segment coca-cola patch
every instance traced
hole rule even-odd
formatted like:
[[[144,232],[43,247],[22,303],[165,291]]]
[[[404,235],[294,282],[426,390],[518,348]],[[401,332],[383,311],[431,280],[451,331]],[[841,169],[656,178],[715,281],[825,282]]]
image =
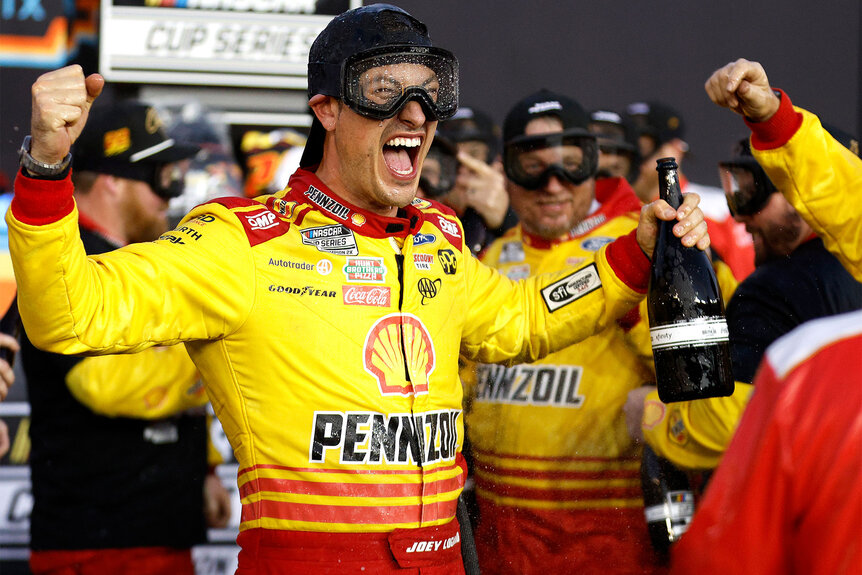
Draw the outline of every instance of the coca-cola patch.
[[[342,285],[343,299],[344,305],[358,305],[382,307],[391,307],[391,291],[389,286]]]

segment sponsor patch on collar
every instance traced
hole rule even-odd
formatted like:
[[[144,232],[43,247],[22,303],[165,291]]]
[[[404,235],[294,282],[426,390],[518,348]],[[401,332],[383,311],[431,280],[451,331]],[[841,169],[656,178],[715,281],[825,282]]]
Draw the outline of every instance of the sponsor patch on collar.
[[[308,190],[303,193],[311,202],[315,204],[323,210],[342,220],[346,220],[350,214],[351,210],[347,207],[313,186],[309,186]]]

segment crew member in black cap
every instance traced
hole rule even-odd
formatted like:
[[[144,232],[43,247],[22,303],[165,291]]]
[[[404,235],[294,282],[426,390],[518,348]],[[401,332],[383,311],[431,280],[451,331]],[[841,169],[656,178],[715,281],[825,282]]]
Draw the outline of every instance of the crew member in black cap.
[[[637,176],[640,163],[640,156],[638,140],[638,131],[631,118],[626,115],[605,109],[598,109],[590,112],[589,130],[596,134],[599,147],[598,170],[596,174],[597,179],[608,177],[624,177],[632,184]]]
[[[238,483],[243,498],[238,574],[345,572],[463,574],[456,505],[463,486],[463,391],[458,372],[459,353],[484,362],[528,362],[589,336],[643,300],[658,219],[679,220],[674,227],[684,244],[705,249],[710,241],[694,195],[677,211],[660,201],[643,208],[638,229],[602,248],[591,265],[521,282],[507,279],[472,257],[456,215],[439,203],[415,198],[420,172],[439,120],[453,116],[458,104],[458,66],[453,54],[432,45],[424,24],[397,7],[375,3],[337,15],[319,35],[309,50],[309,102],[315,117],[299,168],[283,191],[256,199],[224,198],[194,208],[169,237],[98,257],[99,265],[89,265],[72,240],[75,210],[63,172],[64,159],[104,82],[71,66],[42,76],[33,87],[33,142],[25,152],[10,213],[10,248],[17,273],[23,322],[38,329],[39,344],[64,353],[135,351],[163,343],[186,343],[239,463]]]
[[[474,108],[461,107],[452,118],[440,123],[437,130],[438,135],[446,138],[457,146],[459,163],[457,180],[452,190],[439,200],[455,211],[462,223],[467,243],[475,254],[480,254],[483,249],[517,222],[517,218],[510,208],[505,188],[500,151],[500,129],[487,114]]]
[[[34,503],[30,519],[32,573],[133,573],[160,575],[194,573],[190,547],[206,541],[205,495],[216,510],[230,510],[228,493],[213,474],[208,478],[206,396],[199,382],[199,375],[183,346],[152,348],[135,355],[69,357],[36,349],[28,337],[29,326],[24,327],[21,356],[31,409],[31,475]],[[88,255],[106,253],[133,242],[154,241],[167,230],[168,199],[182,192],[180,163],[193,156],[199,149],[168,138],[156,109],[136,101],[93,107],[93,116],[73,148],[73,179],[81,240]],[[223,513],[212,526],[225,524]]]
[[[480,511],[476,534],[480,565],[484,574],[609,573],[659,574],[664,571],[648,540],[639,476],[640,445],[627,435],[623,407],[628,393],[652,379],[652,357],[636,350],[649,348],[647,329],[631,330],[640,319],[634,314],[595,333],[589,340],[561,349],[534,363],[502,367],[485,365],[463,377],[464,381],[477,380],[466,424],[473,451],[476,493]],[[589,129],[590,117],[575,100],[555,92],[540,90],[515,104],[504,121],[504,158],[510,201],[519,218],[519,224],[489,246],[481,260],[513,279],[530,277],[566,268],[573,263],[593,261],[601,247],[634,230],[641,203],[624,177],[595,178],[599,163],[599,141]],[[561,477],[583,478],[575,488]]]
[[[658,198],[659,190],[656,160],[663,157],[674,157],[680,167],[680,183],[683,194],[694,192],[700,196],[702,209],[707,220],[712,241],[713,260],[722,262],[717,266],[720,281],[722,273],[728,277],[722,284],[723,293],[728,294],[732,289],[732,284],[745,278],[754,268],[754,250],[751,238],[740,223],[735,221],[729,211],[720,189],[691,182],[683,172],[683,161],[690,147],[685,140],[686,126],[679,112],[668,105],[657,101],[631,103],[627,108],[628,114],[638,126],[641,162],[638,175],[632,185],[641,202],[648,203]]]

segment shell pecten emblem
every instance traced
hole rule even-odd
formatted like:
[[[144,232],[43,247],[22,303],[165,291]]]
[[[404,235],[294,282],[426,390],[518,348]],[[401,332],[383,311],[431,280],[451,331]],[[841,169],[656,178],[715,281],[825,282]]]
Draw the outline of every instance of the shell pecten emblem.
[[[407,396],[428,393],[428,380],[435,367],[435,352],[429,332],[420,319],[412,314],[395,313],[384,316],[375,323],[367,334],[364,347],[364,369],[376,379],[382,395],[400,395]],[[409,372],[412,382],[405,380],[405,372]],[[408,365],[405,371],[405,360]]]

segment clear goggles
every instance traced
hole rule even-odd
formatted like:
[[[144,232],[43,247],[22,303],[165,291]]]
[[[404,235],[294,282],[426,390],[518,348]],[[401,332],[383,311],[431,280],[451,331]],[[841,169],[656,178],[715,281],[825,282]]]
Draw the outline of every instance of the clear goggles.
[[[426,115],[436,120],[448,119],[456,113],[458,102],[459,69],[457,59],[449,52],[439,48],[415,46],[385,46],[356,54],[345,61],[342,71],[342,100],[355,112],[366,117],[380,120],[393,117],[411,100],[418,100]]]
[[[504,166],[508,178],[518,185],[528,189],[538,189],[544,186],[552,175],[578,186],[596,174],[598,163],[598,143],[595,135],[582,130],[568,130],[562,132],[539,135],[527,135],[518,137],[507,143],[504,152]]]
[[[437,198],[451,191],[455,185],[458,174],[459,163],[455,146],[439,136],[435,136],[423,164],[420,176],[419,185],[426,197]]]
[[[729,209],[733,216],[751,216],[763,209],[772,193],[777,191],[775,187],[758,164],[754,160],[750,162],[744,161],[723,162],[719,164],[719,175]]]

